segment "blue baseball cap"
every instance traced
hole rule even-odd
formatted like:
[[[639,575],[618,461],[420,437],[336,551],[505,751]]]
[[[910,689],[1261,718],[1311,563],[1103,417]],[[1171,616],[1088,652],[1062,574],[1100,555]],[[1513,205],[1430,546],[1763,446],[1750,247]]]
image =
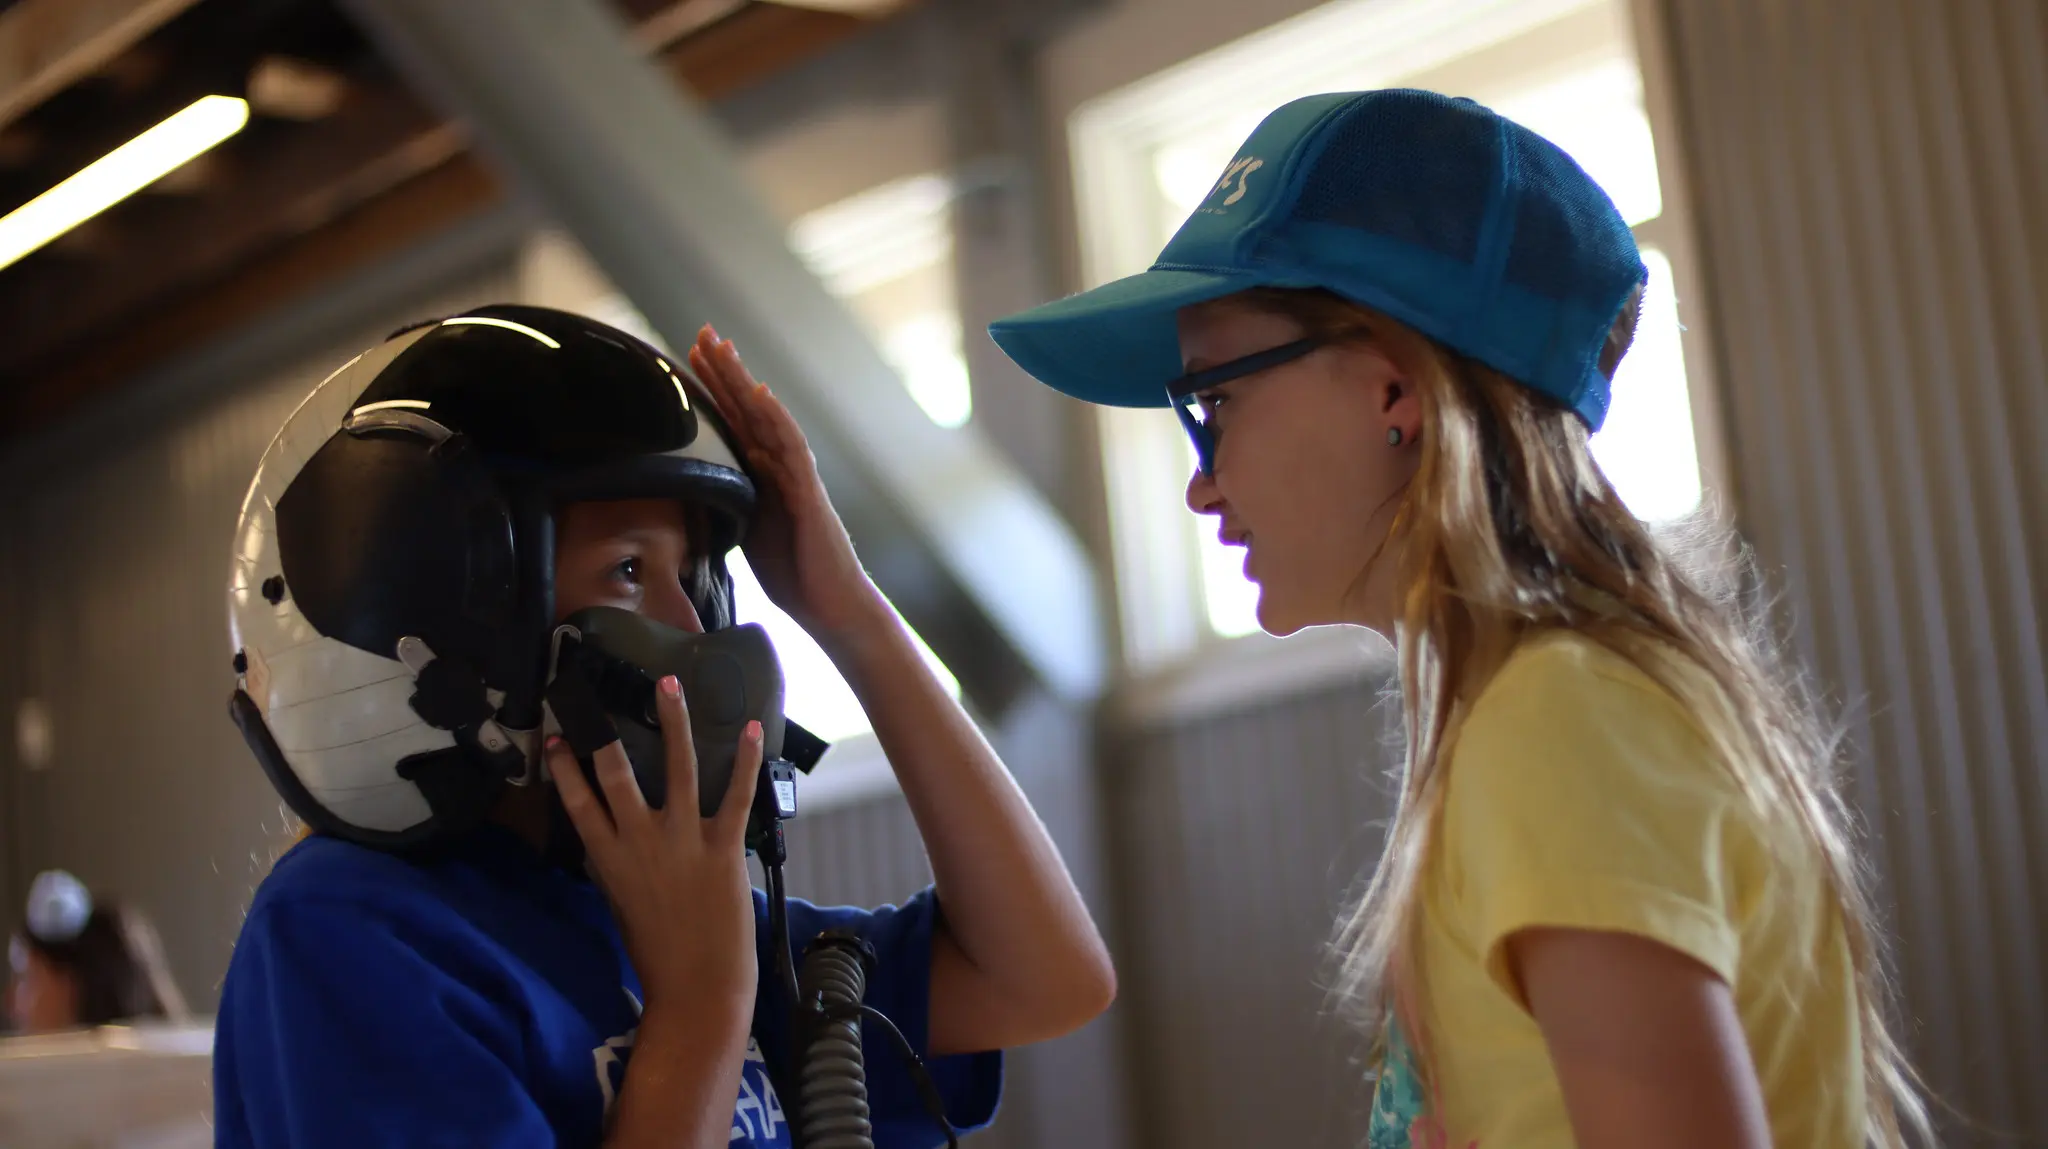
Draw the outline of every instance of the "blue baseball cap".
[[[1066,394],[1094,403],[1130,407],[1168,407],[1168,384],[1183,374],[1175,321],[1178,309],[1255,287],[1321,288],[1397,319],[1449,348],[1504,373],[1573,410],[1597,431],[1609,406],[1609,381],[1598,368],[1605,339],[1627,296],[1648,277],[1631,232],[1607,194],[1556,144],[1472,101],[1415,89],[1314,95],[1285,104],[1264,119],[1148,271],[994,322],[990,336],[1028,373]]]

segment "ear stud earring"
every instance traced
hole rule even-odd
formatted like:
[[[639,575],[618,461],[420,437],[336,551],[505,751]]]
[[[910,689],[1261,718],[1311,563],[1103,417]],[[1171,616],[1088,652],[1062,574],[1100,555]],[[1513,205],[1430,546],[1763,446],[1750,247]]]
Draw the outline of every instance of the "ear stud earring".
[[[1397,447],[1403,442],[1403,436],[1401,430],[1397,427],[1393,427],[1388,430],[1387,438],[1388,446]]]

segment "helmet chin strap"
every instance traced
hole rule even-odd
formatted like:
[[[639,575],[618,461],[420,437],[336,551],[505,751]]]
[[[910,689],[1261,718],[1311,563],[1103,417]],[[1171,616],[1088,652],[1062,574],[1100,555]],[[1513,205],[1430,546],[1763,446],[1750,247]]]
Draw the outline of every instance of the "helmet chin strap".
[[[517,751],[523,764],[519,773],[508,777],[508,782],[517,787],[529,787],[540,781],[543,773],[542,749],[546,734],[551,732],[544,720],[542,728],[530,730],[503,729],[511,744]]]
[[[540,706],[538,726],[533,729],[510,732],[514,744],[521,749],[524,765],[523,773],[509,779],[514,786],[529,787],[541,783],[545,776],[543,750],[547,736],[563,734],[561,724],[551,709],[544,704]],[[558,625],[551,628],[548,643],[547,667],[542,683],[541,698],[545,698],[559,671],[564,641],[581,637],[574,628]],[[559,800],[549,786],[552,806],[559,807]],[[580,840],[578,851],[580,860]]]

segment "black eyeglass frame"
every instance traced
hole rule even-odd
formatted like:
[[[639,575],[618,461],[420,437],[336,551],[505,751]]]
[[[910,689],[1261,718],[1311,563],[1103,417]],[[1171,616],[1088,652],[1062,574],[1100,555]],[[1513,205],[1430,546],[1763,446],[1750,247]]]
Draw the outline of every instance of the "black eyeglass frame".
[[[1216,432],[1194,413],[1199,393],[1224,383],[1298,360],[1332,341],[1330,337],[1317,335],[1306,337],[1168,380],[1165,387],[1169,400],[1195,448],[1200,472],[1205,475],[1213,474],[1216,445]]]

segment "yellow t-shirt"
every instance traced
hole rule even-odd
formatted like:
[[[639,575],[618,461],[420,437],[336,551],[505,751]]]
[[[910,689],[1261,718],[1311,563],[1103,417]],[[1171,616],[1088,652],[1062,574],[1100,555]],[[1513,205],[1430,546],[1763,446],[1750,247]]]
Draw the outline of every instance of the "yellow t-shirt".
[[[1505,941],[1520,929],[1542,926],[1625,932],[1659,941],[1701,962],[1732,986],[1778,1146],[1862,1149],[1864,1090],[1851,960],[1822,866],[1789,816],[1760,814],[1741,793],[1692,712],[1630,661],[1584,636],[1552,631],[1526,640],[1476,699],[1450,740],[1443,814],[1424,870],[1418,957],[1437,1088],[1423,1088],[1399,1038],[1376,1092],[1370,1149],[1404,1149],[1432,1094],[1441,1101],[1442,1129],[1453,1149],[1566,1149],[1576,1143],[1542,1036],[1506,966]],[[1680,668],[1706,699],[1720,697],[1698,668]]]

